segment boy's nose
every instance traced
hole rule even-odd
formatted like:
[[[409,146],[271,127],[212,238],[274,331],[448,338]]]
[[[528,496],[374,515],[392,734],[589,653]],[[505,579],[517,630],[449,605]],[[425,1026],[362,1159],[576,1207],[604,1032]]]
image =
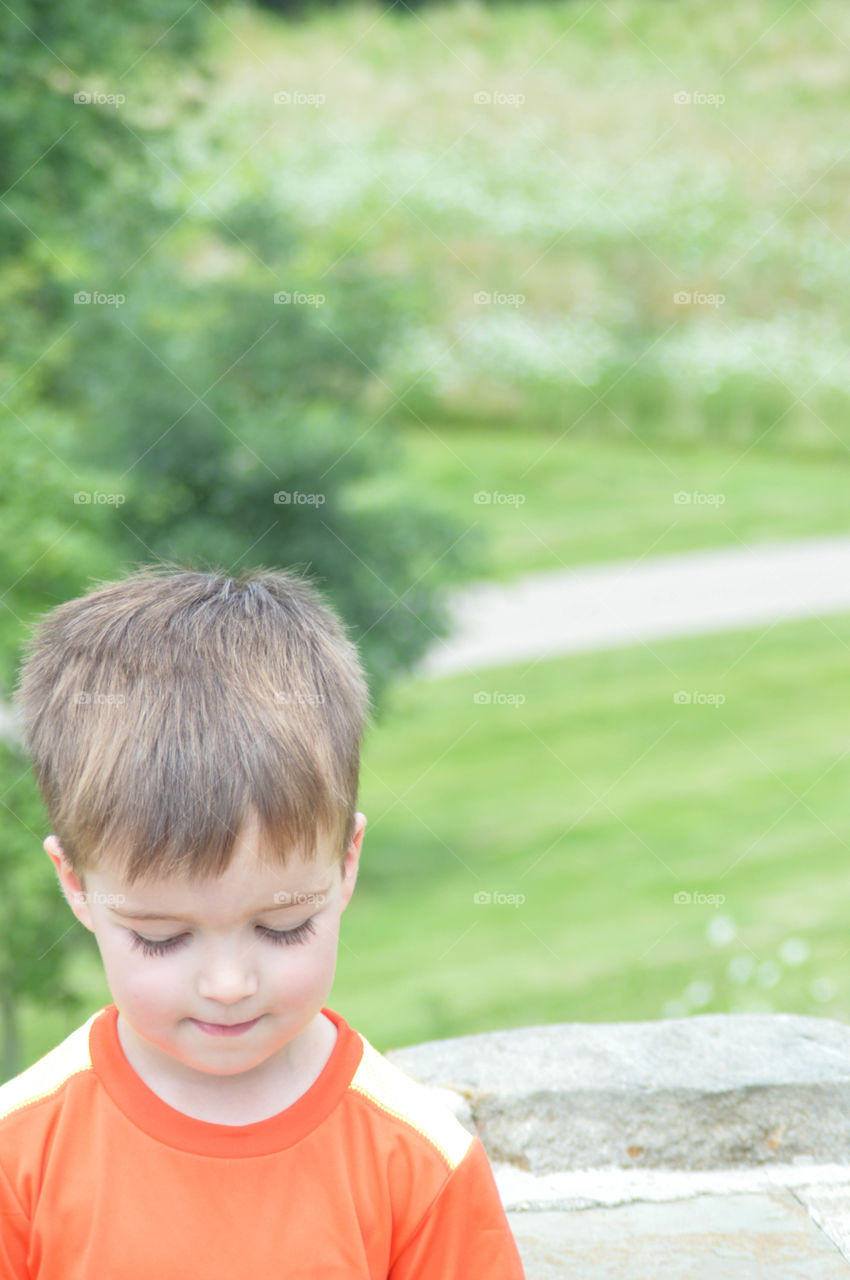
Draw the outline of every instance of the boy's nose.
[[[208,958],[201,973],[198,984],[199,994],[204,998],[227,1004],[235,1003],[256,993],[258,986],[258,979],[254,960],[249,953],[240,955],[223,955]]]

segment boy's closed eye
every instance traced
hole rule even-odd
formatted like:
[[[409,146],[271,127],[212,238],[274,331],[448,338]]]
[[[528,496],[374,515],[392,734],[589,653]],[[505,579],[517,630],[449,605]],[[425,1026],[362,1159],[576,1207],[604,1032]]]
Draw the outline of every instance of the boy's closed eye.
[[[275,930],[262,926],[258,926],[260,936],[274,945],[293,945],[306,942],[309,936],[315,932],[315,925],[312,916],[295,928],[287,930]],[[162,955],[185,944],[191,935],[183,934],[171,938],[160,940],[147,939],[132,929],[130,935],[131,946],[145,955]]]

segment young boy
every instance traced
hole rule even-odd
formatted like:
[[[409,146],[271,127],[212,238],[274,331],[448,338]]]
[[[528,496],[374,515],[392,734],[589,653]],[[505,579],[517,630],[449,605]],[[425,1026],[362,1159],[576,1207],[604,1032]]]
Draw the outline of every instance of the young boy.
[[[220,1280],[523,1280],[522,1267],[482,1143],[326,1005],[334,977],[340,918],[354,890],[366,819],[356,808],[360,746],[370,699],[356,649],[311,583],[291,571],[256,570],[235,578],[162,564],[150,566],[53,609],[30,637],[16,697],[21,725],[54,832],[43,842],[75,917],[96,936],[112,1000],[39,1061],[0,1088],[0,1280],[164,1280],[183,1275]]]

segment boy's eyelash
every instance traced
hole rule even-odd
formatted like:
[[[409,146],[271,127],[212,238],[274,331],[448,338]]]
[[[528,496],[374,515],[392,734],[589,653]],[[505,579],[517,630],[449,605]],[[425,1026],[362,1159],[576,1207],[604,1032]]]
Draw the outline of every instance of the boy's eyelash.
[[[262,936],[276,945],[290,945],[305,942],[308,936],[316,931],[313,918],[308,918],[304,923],[293,929],[282,931],[269,929],[259,925]]]
[[[273,930],[259,925],[261,936],[275,945],[292,945],[305,942],[308,936],[316,931],[313,919],[309,919],[296,928],[283,931]],[[188,935],[179,935],[173,938],[160,940],[147,939],[131,930],[131,946],[147,956],[161,955],[183,945]]]

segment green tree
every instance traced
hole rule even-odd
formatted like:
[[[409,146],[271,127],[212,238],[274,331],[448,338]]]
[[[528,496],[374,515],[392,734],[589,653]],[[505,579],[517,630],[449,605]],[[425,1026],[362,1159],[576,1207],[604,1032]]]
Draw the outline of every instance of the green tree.
[[[94,210],[109,204],[108,193],[132,192],[135,202],[116,209],[108,234],[115,243],[131,235],[128,225],[134,217],[165,218],[147,199],[142,169],[146,148],[143,129],[128,130],[116,107],[94,101],[75,103],[74,94],[126,95],[125,73],[153,54],[161,69],[200,48],[206,14],[177,0],[156,0],[142,8],[125,2],[105,7],[88,0],[60,7],[37,0],[0,8],[0,70],[5,88],[0,101],[0,295],[0,396],[4,464],[0,471],[0,695],[7,706],[27,623],[38,613],[84,589],[91,576],[105,575],[116,563],[102,511],[73,505],[73,493],[85,483],[103,485],[107,477],[94,467],[85,478],[73,462],[78,433],[73,415],[58,393],[55,378],[73,352],[67,338],[74,325],[74,296],[87,254],[97,250],[90,237]],[[0,1007],[3,1078],[20,1069],[18,1012],[21,1000],[52,1007],[78,1008],[81,1000],[68,981],[68,959],[77,948],[90,945],[89,934],[73,925],[41,845],[45,828],[44,808],[26,756],[6,729],[0,745],[0,799],[3,827],[0,860],[4,889],[0,902]]]
[[[0,398],[9,463],[0,487],[0,683],[0,698],[8,702],[27,625],[48,608],[141,561],[165,558],[236,570],[254,563],[306,566],[348,622],[369,670],[378,713],[386,685],[445,631],[444,586],[472,572],[482,549],[475,529],[448,521],[408,473],[380,376],[385,346],[413,302],[403,283],[378,277],[351,253],[319,277],[307,229],[259,193],[228,188],[214,200],[200,199],[180,177],[180,129],[214,82],[205,58],[207,7],[162,0],[151,6],[77,4],[58,8],[32,1],[0,12],[1,66],[11,87],[0,106],[0,123],[11,142],[1,169],[4,249],[0,254],[0,322],[5,353]],[[76,947],[92,947],[90,935],[69,920],[48,861],[38,848],[46,828],[43,806],[20,748],[8,741],[0,752],[6,894],[0,906],[0,971],[6,1076],[19,1069],[16,1011],[21,1001],[73,1005],[77,998],[67,979],[68,959]]]

